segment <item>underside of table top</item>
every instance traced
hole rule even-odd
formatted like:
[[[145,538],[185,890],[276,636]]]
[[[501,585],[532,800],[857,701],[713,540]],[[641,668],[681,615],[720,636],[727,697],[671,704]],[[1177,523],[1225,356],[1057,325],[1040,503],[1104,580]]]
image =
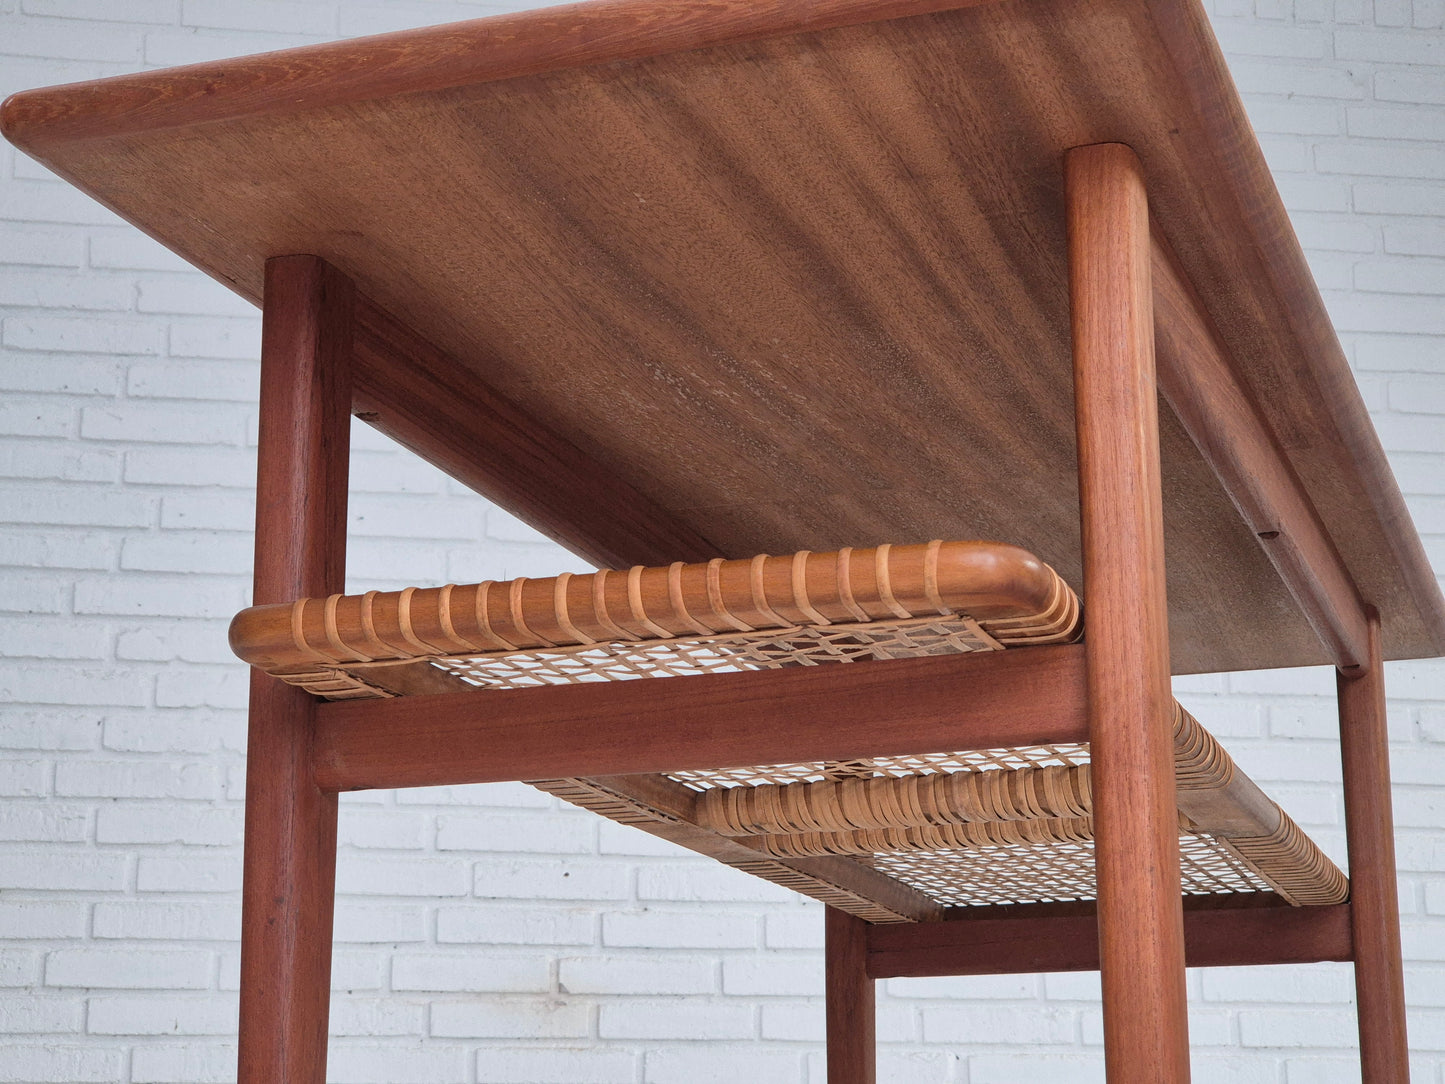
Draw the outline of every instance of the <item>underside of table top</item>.
[[[550,508],[543,528],[586,556],[651,563],[936,538],[999,538],[1034,551],[1088,597],[1081,583],[1061,163],[1069,146],[1125,141],[1143,158],[1153,213],[1367,601],[1381,609],[1390,658],[1445,654],[1445,612],[1433,577],[1202,12],[1191,0],[1003,0],[994,3],[609,0],[18,95],[3,107],[4,132],[19,146],[242,295],[259,302],[265,259],[300,252],[321,255],[353,278],[371,306],[394,317],[658,510],[690,552],[658,553],[610,539],[597,515]],[[1167,407],[1161,411],[1173,666],[1180,673],[1329,661],[1252,533]],[[368,421],[398,433],[380,382],[368,397]],[[505,496],[537,480],[519,468],[494,495],[536,522],[536,511]]]

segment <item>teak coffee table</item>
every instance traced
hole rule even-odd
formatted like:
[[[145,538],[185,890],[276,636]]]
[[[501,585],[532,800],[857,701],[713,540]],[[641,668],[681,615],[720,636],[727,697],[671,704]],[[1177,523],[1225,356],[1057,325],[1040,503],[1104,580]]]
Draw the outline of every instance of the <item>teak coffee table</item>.
[[[828,1064],[834,1084],[873,1080],[873,978],[1100,968],[1108,1077],[1117,1084],[1188,1079],[1184,966],[1353,960],[1366,1082],[1408,1078],[1381,662],[1445,654],[1445,607],[1202,11],[1193,0],[609,0],[21,94],[0,115],[14,143],[264,310],[255,599],[232,633],[254,670],[247,785],[240,1076],[244,1082],[323,1081],[338,791],[519,778],[827,901]],[[350,596],[343,591],[348,423],[352,412],[612,574]],[[1316,664],[1337,666],[1351,875],[1348,883],[1170,699],[1169,674]]]

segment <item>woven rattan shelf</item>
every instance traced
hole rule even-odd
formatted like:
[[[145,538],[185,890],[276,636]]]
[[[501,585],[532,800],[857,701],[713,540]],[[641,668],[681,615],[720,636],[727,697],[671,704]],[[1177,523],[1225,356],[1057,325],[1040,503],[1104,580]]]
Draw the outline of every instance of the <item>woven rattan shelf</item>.
[[[1081,633],[1079,600],[1050,567],[1015,547],[986,542],[938,542],[670,566],[316,599],[253,608],[236,617],[231,638],[238,655],[284,680],[330,699],[389,697],[472,688],[485,695],[547,685],[865,662],[1073,642]],[[937,907],[1092,899],[1093,800],[1087,743],[1002,749],[957,749],[915,756],[696,770],[645,777],[532,780],[533,785],[600,814],[667,837],[876,923],[909,921],[884,898],[828,881],[795,860],[829,855],[866,865],[927,897]],[[1184,892],[1191,894],[1274,891],[1293,904],[1334,904],[1347,898],[1347,881],[1276,805],[1264,796],[1201,726],[1176,704],[1174,740]]]

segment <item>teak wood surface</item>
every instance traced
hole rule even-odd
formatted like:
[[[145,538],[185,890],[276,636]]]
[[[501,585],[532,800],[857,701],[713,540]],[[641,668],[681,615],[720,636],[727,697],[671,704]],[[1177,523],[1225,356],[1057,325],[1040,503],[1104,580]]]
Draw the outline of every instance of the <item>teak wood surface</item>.
[[[1060,160],[1069,146],[1124,141],[1143,159],[1155,219],[1278,449],[1362,598],[1380,609],[1387,658],[1445,653],[1445,607],[1197,0],[850,0],[824,5],[802,0],[608,0],[15,96],[0,120],[14,142],[242,295],[258,301],[267,256],[315,252],[353,278],[362,294],[355,401],[365,417],[579,552],[607,565],[945,538],[1000,538],[1032,550],[1077,586],[1080,577]],[[1173,668],[1180,673],[1339,661],[1340,644],[1322,644],[1276,566],[1178,420],[1161,416]]]
[[[1379,651],[1379,621],[1370,614],[1370,654],[1359,675],[1337,677],[1347,838],[1351,883],[1351,909],[1362,1078],[1368,1084],[1409,1084],[1409,1059],[1389,762],[1384,674]]]
[[[1082,646],[1060,646],[900,660],[870,665],[824,666],[648,680],[564,685],[490,694],[477,691],[325,703],[317,707],[315,778],[325,789],[346,790],[670,771],[931,752],[953,747],[1000,748],[1087,741]]]
[[[1149,207],[1141,165],[1131,149],[1117,142],[1070,149],[1065,160],[1068,247],[1081,519],[1087,604],[1084,614],[1091,771],[1093,775],[1098,927],[1106,1064],[1109,1080],[1188,1084],[1189,1066],[1176,795],[1169,724],[1172,719],[1153,317]]]
[[[867,931],[868,973],[874,978],[1007,974],[1098,970],[1100,962],[1095,905],[1087,904],[1036,904],[954,909],[942,922],[870,926]],[[1351,904],[1300,908],[1285,906],[1269,892],[1249,897],[1186,898],[1183,917],[1186,965],[1194,967],[1294,964],[1352,960]]]
[[[868,970],[868,924],[854,916],[829,907],[825,914],[825,991],[827,1084],[876,1084],[876,998],[873,979]]]
[[[247,755],[238,1074],[239,1084],[321,1084],[325,1080],[338,810],[337,792],[319,786],[312,775],[318,702],[307,694],[253,668]],[[350,390],[349,353],[354,305],[352,284],[319,259],[299,255],[270,261],[266,275],[266,306],[262,335],[261,420],[259,434],[254,594],[257,601],[276,601],[301,594],[337,591],[344,586]]]

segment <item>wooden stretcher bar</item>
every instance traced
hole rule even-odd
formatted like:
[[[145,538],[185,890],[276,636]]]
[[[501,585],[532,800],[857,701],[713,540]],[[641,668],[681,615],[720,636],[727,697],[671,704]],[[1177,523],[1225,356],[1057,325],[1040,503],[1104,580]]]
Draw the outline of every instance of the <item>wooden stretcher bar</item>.
[[[942,922],[866,926],[866,971],[871,978],[985,975],[1098,970],[1100,964],[1096,907],[1091,903],[966,908],[946,911]],[[1185,897],[1183,911],[1186,964],[1191,967],[1244,966],[1353,960],[1350,903],[1313,907],[1291,907],[1267,892],[1245,897]]]
[[[928,753],[959,744],[988,748],[1086,742],[1089,734],[1082,696],[1085,673],[1080,645],[1055,645],[1022,651],[984,652],[897,660],[881,665],[801,667],[700,677],[548,686],[489,694],[468,686],[462,692],[317,703],[312,767],[318,784],[337,791],[605,774],[628,774],[801,761]]]

